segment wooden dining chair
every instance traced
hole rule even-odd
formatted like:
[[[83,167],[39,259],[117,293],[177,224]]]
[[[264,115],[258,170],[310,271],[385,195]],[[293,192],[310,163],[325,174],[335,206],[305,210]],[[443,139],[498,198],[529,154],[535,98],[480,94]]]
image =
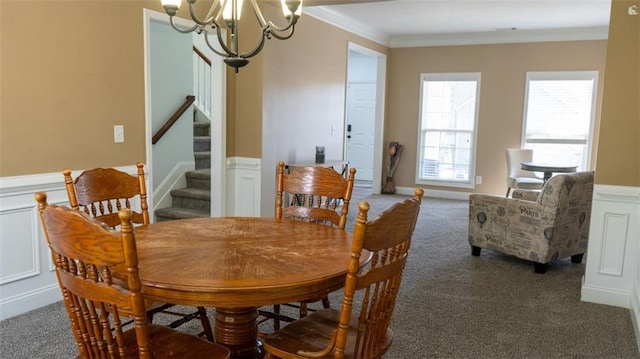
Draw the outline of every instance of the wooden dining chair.
[[[423,190],[418,187],[413,198],[407,199],[394,205],[367,223],[369,204],[365,201],[359,202],[359,211],[354,231],[351,255],[344,288],[341,309],[323,309],[290,323],[283,328],[262,338],[263,347],[266,352],[265,359],[274,358],[357,358],[361,359],[380,358],[390,347],[393,337],[393,333],[390,326],[396,300],[420,208]],[[364,266],[360,268],[360,256],[370,254],[371,258]],[[354,312],[354,307],[359,307],[359,312]]]
[[[229,350],[221,345],[163,326],[151,324],[147,319],[144,296],[138,271],[138,259],[132,221],[133,215],[131,210],[124,208],[118,211],[119,231],[114,230],[104,223],[82,212],[65,207],[47,204],[47,195],[40,191],[36,196],[42,225],[52,256],[56,273],[80,358],[189,358],[202,357],[222,359],[231,357]],[[133,317],[133,328],[126,329],[122,321]]]
[[[348,177],[345,178],[333,168],[321,166],[298,167],[289,173],[285,173],[285,163],[281,160],[278,165],[277,175],[276,212],[276,218],[308,222],[338,228],[344,230],[346,224],[349,207],[354,184],[356,169],[351,167]],[[316,298],[296,303],[282,304],[298,309],[298,317],[303,317],[307,315],[309,310],[308,304],[321,301],[324,308],[330,308],[329,298],[326,296],[322,298]],[[273,319],[274,330],[278,330],[280,326],[280,320],[291,321],[295,319],[281,315],[280,305],[275,305],[272,312],[262,308],[259,312],[263,317]]]
[[[356,169],[351,167],[348,177],[345,178],[333,168],[321,166],[298,167],[289,173],[285,173],[285,162],[279,161],[277,173],[276,218],[297,220],[315,223],[344,229],[346,224],[348,211],[354,184]]]
[[[146,185],[144,173],[144,167],[143,163],[137,163],[137,177],[113,168],[96,168],[84,171],[74,180],[69,169],[63,171],[68,198],[71,207],[82,211],[115,229],[120,223],[117,212],[124,207],[132,210],[132,223],[141,225],[150,223],[147,200]],[[133,208],[136,200],[140,208],[136,212]]]
[[[146,186],[143,163],[136,163],[137,175],[133,176],[113,168],[95,168],[84,171],[74,180],[69,169],[63,171],[68,198],[71,208],[81,211],[106,224],[114,230],[121,224],[117,213],[121,209],[126,208],[132,210],[132,223],[139,225],[145,225],[150,223],[150,218],[148,210]],[[205,336],[209,341],[214,341],[214,337],[205,307],[199,307],[194,311],[183,313],[172,309],[175,304],[165,303],[154,303],[148,306],[148,318],[151,323],[155,314],[162,313],[178,318],[167,325],[172,328],[176,328],[194,319],[199,319],[204,330],[199,334]],[[136,206],[139,210],[135,211]]]

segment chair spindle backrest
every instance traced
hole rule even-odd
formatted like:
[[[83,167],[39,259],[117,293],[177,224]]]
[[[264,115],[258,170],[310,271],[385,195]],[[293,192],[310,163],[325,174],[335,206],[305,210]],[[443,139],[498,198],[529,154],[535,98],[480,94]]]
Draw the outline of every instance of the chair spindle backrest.
[[[278,166],[277,175],[276,218],[298,220],[345,229],[348,211],[354,184],[356,170],[351,168],[347,179],[332,168],[316,166],[294,168],[290,174],[285,174],[285,164],[281,161]]]
[[[135,240],[131,221],[132,215],[130,209],[123,209],[118,212],[120,232],[115,231],[96,219],[82,212],[65,207],[47,204],[47,196],[41,192],[36,194],[41,220],[55,266],[59,284],[81,358],[118,358],[137,354],[125,351],[125,338],[120,315],[121,310],[134,318],[138,354],[140,358],[152,358],[145,308],[138,271],[138,263]]]
[[[82,211],[114,228],[119,225],[118,211],[123,208],[132,209],[132,224],[146,224],[150,223],[147,200],[147,196],[143,163],[137,163],[137,177],[113,168],[97,168],[84,171],[74,180],[69,169],[63,171],[69,201],[71,207]],[[137,198],[140,205],[140,212],[133,211],[132,203]]]
[[[355,345],[354,358],[373,358],[383,354],[390,346],[393,335],[389,328],[408,253],[419,212],[423,193],[422,188],[416,188],[414,197],[396,204],[367,223],[367,215],[370,205],[364,201],[360,202],[353,239],[352,252],[344,289],[339,325],[337,330],[334,357],[342,359],[346,344],[349,324],[351,320],[355,291],[363,291],[363,296],[358,319],[359,324]],[[363,248],[371,254],[371,260],[363,267],[358,266]]]

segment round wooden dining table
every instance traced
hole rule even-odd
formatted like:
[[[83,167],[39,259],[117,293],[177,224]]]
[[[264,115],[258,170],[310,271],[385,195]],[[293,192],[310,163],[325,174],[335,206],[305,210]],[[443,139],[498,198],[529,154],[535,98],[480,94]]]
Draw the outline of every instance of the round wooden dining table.
[[[145,298],[173,304],[215,307],[214,333],[216,341],[230,349],[234,358],[251,358],[257,354],[257,308],[261,306],[292,302],[322,297],[343,287],[350,256],[352,236],[348,232],[326,226],[296,221],[253,217],[223,217],[174,220],[155,223],[135,228],[135,232],[139,263],[139,271]],[[365,254],[363,262],[369,259]]]

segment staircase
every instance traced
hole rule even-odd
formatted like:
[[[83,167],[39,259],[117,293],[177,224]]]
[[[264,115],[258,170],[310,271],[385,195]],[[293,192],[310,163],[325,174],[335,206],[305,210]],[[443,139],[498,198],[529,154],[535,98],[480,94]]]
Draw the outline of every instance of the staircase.
[[[194,146],[195,170],[186,172],[185,175],[188,187],[171,190],[172,202],[172,206],[155,210],[156,221],[161,221],[177,219],[189,218],[210,217],[210,207],[211,198],[210,189],[211,177],[210,164],[211,152],[210,122],[198,120],[200,113],[196,111],[194,118]]]

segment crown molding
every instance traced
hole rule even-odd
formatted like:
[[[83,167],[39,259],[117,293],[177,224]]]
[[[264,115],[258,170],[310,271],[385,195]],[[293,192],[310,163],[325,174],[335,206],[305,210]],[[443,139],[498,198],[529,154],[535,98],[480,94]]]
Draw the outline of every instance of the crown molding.
[[[597,40],[608,39],[608,26],[603,26],[599,27],[575,28],[536,30],[495,31],[491,32],[465,33],[443,34],[429,34],[392,37],[390,47],[394,48],[407,47],[445,46],[460,45],[492,44],[513,43],[543,42],[566,41]]]
[[[387,35],[366,24],[359,22],[323,6],[302,8],[304,13],[319,20],[380,44],[391,48],[414,47],[445,46],[491,44],[541,42],[568,41],[595,40],[606,40],[608,36],[608,26],[536,30],[495,31],[489,32],[442,34],[427,34],[396,36]]]
[[[384,46],[390,47],[391,41],[390,36],[381,32],[370,26],[352,19],[323,6],[317,6],[315,7],[303,7],[303,13],[319,20],[375,42]]]

